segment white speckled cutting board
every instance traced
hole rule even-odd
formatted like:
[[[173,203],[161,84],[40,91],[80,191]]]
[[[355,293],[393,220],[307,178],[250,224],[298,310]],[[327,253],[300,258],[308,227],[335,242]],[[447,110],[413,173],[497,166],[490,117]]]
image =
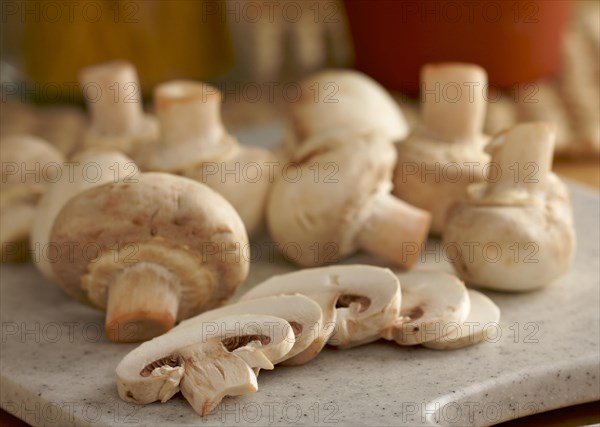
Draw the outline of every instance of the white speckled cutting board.
[[[0,267],[1,374],[0,407],[33,425],[153,426],[160,425],[341,425],[356,424],[379,425],[490,424],[556,408],[600,399],[600,264],[599,198],[597,192],[577,185],[571,185],[577,227],[578,245],[574,266],[566,276],[542,291],[521,295],[486,292],[502,309],[502,317],[497,338],[490,334],[490,342],[460,350],[443,352],[419,348],[402,348],[390,343],[380,342],[346,351],[325,350],[314,360],[305,366],[260,372],[258,393],[224,400],[221,406],[208,418],[199,418],[183,398],[176,397],[167,403],[138,406],[119,401],[115,386],[114,369],[121,358],[135,345],[108,343],[102,335],[104,314],[69,299],[59,288],[43,279],[31,265]],[[241,292],[273,274],[294,269],[278,257],[270,258],[267,243],[259,243],[266,250],[251,270],[251,276]],[[433,249],[417,268],[450,270],[450,266]],[[262,129],[240,135],[243,140],[263,142],[276,139],[277,129]],[[365,256],[357,256],[347,262],[377,262]],[[430,241],[431,250],[439,244]]]

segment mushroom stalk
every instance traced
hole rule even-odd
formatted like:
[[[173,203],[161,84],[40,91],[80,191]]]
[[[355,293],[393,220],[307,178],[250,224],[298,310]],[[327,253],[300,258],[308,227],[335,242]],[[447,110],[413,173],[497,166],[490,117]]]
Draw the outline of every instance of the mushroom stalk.
[[[139,80],[135,68],[129,62],[117,60],[84,68],[80,71],[79,79],[88,108],[92,118],[92,127],[101,134],[118,135],[134,133],[143,126],[144,117]]]
[[[143,341],[162,334],[172,328],[175,322],[179,305],[178,279],[165,268],[157,264],[146,262],[139,262],[118,274],[113,284],[109,287],[105,328],[108,339],[112,341],[125,342],[132,342]]]
[[[470,140],[479,136],[484,124],[486,108],[486,100],[477,91],[483,91],[487,83],[487,77],[485,71],[480,67],[469,64],[447,64],[437,65],[433,64],[424,66],[421,73],[422,89],[422,116],[425,128],[435,137],[443,141],[453,141]]]
[[[539,122],[518,126],[497,136],[485,149],[492,155],[492,162],[487,172],[486,196],[499,195],[514,191],[524,191],[530,195],[540,191],[546,191],[548,177],[551,172],[555,135],[553,127],[545,123]]]
[[[382,192],[372,200],[372,213],[357,237],[359,246],[363,249],[393,262],[403,268],[410,268],[418,261],[422,242],[426,239],[431,221],[431,216],[428,212],[410,205],[388,193]]]

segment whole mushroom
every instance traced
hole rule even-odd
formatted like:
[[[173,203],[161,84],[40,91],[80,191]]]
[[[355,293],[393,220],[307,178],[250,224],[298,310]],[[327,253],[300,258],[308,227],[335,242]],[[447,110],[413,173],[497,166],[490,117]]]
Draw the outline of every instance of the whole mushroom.
[[[393,193],[399,198],[432,214],[431,233],[439,234],[443,232],[448,209],[457,201],[466,196],[466,189],[469,184],[483,180],[483,171],[490,158],[484,151],[484,147],[489,138],[482,133],[485,118],[486,104],[484,93],[487,83],[487,74],[481,67],[471,64],[443,63],[426,65],[421,71],[422,93],[422,122],[405,141],[397,144],[398,159],[393,181],[394,185]]]
[[[60,178],[59,172],[64,160],[60,152],[44,140],[30,135],[15,135],[2,138],[0,145],[1,172],[0,195],[0,257],[3,261],[21,261],[27,257],[27,243],[31,230],[37,204],[50,183]]]
[[[292,167],[283,168],[272,188],[267,207],[267,222],[271,235],[281,248],[293,245],[298,250],[289,252],[288,257],[299,265],[309,267],[339,260],[360,249],[373,253],[401,267],[410,268],[419,258],[420,251],[429,231],[430,214],[390,195],[391,185],[390,181],[396,158],[394,146],[378,132],[351,130],[322,133],[305,142],[294,154]]]
[[[137,178],[137,183],[117,182],[89,189],[71,198],[56,216],[49,240],[55,244],[50,248],[60,254],[51,253],[53,274],[66,292],[76,299],[106,311],[106,334],[111,341],[137,341],[146,340],[161,334],[172,328],[176,320],[181,320],[225,303],[247,276],[249,265],[241,250],[248,244],[246,232],[240,218],[231,205],[217,193],[202,184],[186,178],[160,173],[142,173]]]
[[[76,195],[88,189],[108,183],[113,183],[121,181],[128,183],[136,183],[139,170],[133,161],[118,151],[91,149],[87,149],[76,154],[72,159],[61,166],[59,179],[49,185],[47,190],[41,198],[34,215],[30,239],[30,249],[33,254],[33,261],[37,268],[47,279],[55,280],[51,264],[56,260],[50,259],[50,252],[55,243],[50,240],[51,229],[58,214],[65,204]]]
[[[248,232],[252,236],[262,229],[266,199],[270,184],[273,178],[276,159],[270,151],[257,147],[242,146],[224,127],[220,119],[221,92],[213,86],[198,82],[178,80],[159,85],[154,92],[155,108],[161,127],[161,135],[157,144],[138,158],[143,170],[167,172],[183,175],[206,184],[221,194],[236,208],[244,223]]]
[[[564,184],[551,170],[555,133],[552,127],[542,122],[531,122],[518,125],[496,136],[486,148],[493,158],[486,182],[473,184],[469,187],[468,198],[460,202],[450,211],[443,241],[457,274],[468,283],[492,289],[514,291],[527,291],[545,286],[566,272],[572,262],[575,249],[575,235],[569,194]]]
[[[135,67],[131,63],[121,60],[116,60],[90,66],[82,69],[79,74],[79,81],[91,118],[91,125],[85,134],[83,140],[84,148],[99,148],[119,150],[129,155],[133,155],[140,150],[146,150],[148,146],[154,142],[158,136],[158,124],[153,117],[144,113],[138,76]]]

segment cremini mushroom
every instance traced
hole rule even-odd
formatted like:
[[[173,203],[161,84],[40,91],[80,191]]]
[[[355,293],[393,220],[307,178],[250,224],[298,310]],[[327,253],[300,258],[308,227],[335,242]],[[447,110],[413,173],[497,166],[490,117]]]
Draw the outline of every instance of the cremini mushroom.
[[[37,204],[50,183],[60,178],[59,172],[64,160],[62,155],[52,146],[44,140],[30,135],[14,135],[2,138],[0,144],[1,176],[2,180],[0,184],[0,256],[3,261],[20,261],[27,258],[27,245]]]
[[[320,305],[323,312],[323,326],[321,332],[323,338],[318,341],[323,346],[327,343],[331,345],[345,348],[370,342],[379,338],[380,332],[393,323],[399,314],[401,301],[400,285],[398,279],[389,269],[365,265],[339,265],[333,266],[301,270],[286,274],[274,276],[253,288],[241,297],[242,301],[269,296],[300,293],[314,300]],[[300,353],[297,359],[305,362],[316,356],[318,352]]]
[[[267,193],[274,174],[276,164],[274,155],[265,149],[240,145],[236,139],[228,133],[221,122],[220,111],[222,96],[221,92],[213,86],[198,82],[177,80],[158,85],[154,92],[155,108],[161,127],[161,137],[153,149],[141,156],[139,162],[144,170],[166,172],[180,174],[204,183],[224,196],[238,211],[250,235],[254,235],[262,229]]]
[[[457,349],[478,343],[488,338],[488,331],[493,329],[492,338],[496,339],[498,331],[498,323],[500,319],[500,310],[496,304],[489,298],[483,294],[477,291],[469,289],[470,310],[466,319],[462,322],[447,325],[443,334],[437,339],[425,342],[421,345],[428,348],[443,350]]]
[[[53,253],[52,273],[68,295],[106,311],[106,332],[109,339],[115,341],[137,341],[149,339],[170,329],[175,322],[223,304],[246,278],[249,266],[247,258],[242,255],[242,248],[248,244],[246,232],[239,216],[227,201],[205,185],[183,177],[160,173],[140,173],[136,183],[118,182],[92,188],[71,198],[56,217],[51,233],[52,250],[61,250],[60,257]]]
[[[469,283],[492,289],[514,291],[527,291],[545,286],[566,272],[572,263],[575,249],[575,237],[569,193],[564,184],[551,170],[555,134],[552,127],[542,122],[522,123],[505,132],[498,134],[486,148],[491,153],[493,166],[488,169],[487,182],[469,185],[468,198],[460,202],[450,211],[446,229],[443,236],[444,244],[458,276]]]
[[[240,314],[259,314],[270,315],[282,318],[289,322],[293,330],[295,338],[293,347],[283,358],[273,361],[274,364],[283,362],[289,365],[295,365],[309,360],[306,356],[311,358],[319,352],[323,345],[322,341],[323,315],[321,308],[316,302],[306,296],[299,295],[287,295],[271,296],[243,301],[205,312],[192,318],[185,320],[175,327],[173,331],[188,327],[198,327],[203,323],[209,322],[222,317]],[[299,353],[303,353],[303,357],[295,358]]]
[[[398,275],[401,284],[402,296],[402,302],[399,316],[392,325],[382,331],[381,336],[388,340],[392,340],[401,345],[415,345],[439,338],[447,326],[462,322],[467,318],[470,308],[470,302],[468,292],[463,282],[453,275],[444,273],[416,271]]]
[[[255,369],[273,369],[273,362],[282,358],[293,347],[294,335],[289,323],[280,318],[266,315],[236,315],[221,318],[192,327],[177,329],[142,344],[124,357],[116,369],[118,394],[124,401],[140,404],[147,404],[156,401],[166,402],[176,393],[180,391],[197,413],[203,416],[212,411],[225,396],[233,396],[255,392],[258,388]]]
[[[83,140],[83,148],[89,147],[119,150],[129,155],[133,155],[140,150],[144,150],[155,141],[158,136],[158,124],[153,117],[144,113],[143,108],[140,85],[135,67],[131,63],[121,60],[116,60],[86,67],[80,70],[79,81],[91,118],[91,126],[85,134]]]
[[[391,185],[390,181],[395,161],[395,150],[392,144],[380,134],[370,131],[343,130],[319,134],[303,144],[294,154],[292,167],[282,169],[271,190],[267,208],[267,222],[271,235],[281,248],[295,246],[295,250],[285,251],[290,259],[300,265],[309,267],[337,261],[360,249],[377,255],[402,267],[409,268],[418,260],[420,251],[429,231],[430,214],[390,195]]]
[[[365,74],[351,70],[335,70],[331,69],[318,72],[304,79],[299,86],[299,99],[289,104],[289,119],[290,123],[282,149],[287,157],[291,156],[298,146],[308,139],[323,132],[349,128],[368,129],[378,132],[387,140],[394,142],[404,139],[408,135],[409,129],[405,119],[398,105],[382,86]]]
[[[90,188],[99,186],[108,183],[123,181],[127,183],[133,183],[137,182],[138,169],[135,163],[119,151],[100,149],[88,149],[78,153],[69,161],[61,165],[59,179],[49,185],[47,190],[40,200],[33,219],[30,241],[30,248],[33,254],[33,261],[40,272],[48,279],[55,280],[51,264],[56,260],[50,259],[50,252],[55,243],[50,240],[51,229],[58,214],[64,205],[74,196]]]
[[[483,180],[483,169],[490,158],[484,151],[484,147],[489,138],[482,133],[485,118],[486,102],[483,94],[487,84],[487,75],[481,67],[470,64],[445,63],[427,65],[421,70],[422,93],[422,122],[405,141],[397,144],[398,160],[394,176],[394,185],[393,194],[413,205],[431,212],[432,216],[431,233],[439,234],[443,231],[448,209],[452,204],[466,196],[466,188],[470,183]]]

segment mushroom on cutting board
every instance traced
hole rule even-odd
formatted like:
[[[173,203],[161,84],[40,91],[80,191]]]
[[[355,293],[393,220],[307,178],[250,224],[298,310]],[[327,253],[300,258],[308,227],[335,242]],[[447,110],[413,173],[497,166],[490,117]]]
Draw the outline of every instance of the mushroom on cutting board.
[[[144,113],[138,76],[135,67],[131,63],[121,60],[115,60],[83,68],[79,74],[79,82],[91,116],[91,126],[85,134],[83,140],[84,148],[99,148],[119,150],[129,155],[134,155],[136,151],[145,150],[158,136],[158,124],[153,117]]]
[[[397,144],[398,158],[393,182],[394,186],[393,193],[399,198],[432,214],[431,233],[439,234],[443,231],[448,209],[457,201],[465,197],[468,184],[483,180],[483,171],[490,158],[484,151],[484,147],[489,138],[482,133],[485,117],[486,101],[484,97],[484,90],[487,84],[487,75],[481,67],[471,64],[443,63],[426,65],[421,72],[421,80],[424,91],[422,95],[422,124],[404,141]]]
[[[241,146],[232,135],[228,134],[221,121],[220,110],[222,95],[220,91],[211,85],[192,81],[175,80],[156,86],[154,93],[155,110],[161,126],[161,135],[157,144],[139,157],[139,163],[143,170],[167,172],[183,175],[203,183],[220,193],[231,203],[241,216],[249,235],[254,235],[263,228],[265,204],[275,165],[275,157],[270,151],[257,147]]]
[[[248,242],[246,232],[239,216],[226,200],[205,185],[186,178],[160,173],[140,173],[136,183],[117,182],[89,189],[71,198],[58,214],[52,228],[50,240],[58,248],[69,248],[52,263],[53,273],[59,283],[70,296],[106,311],[106,334],[111,341],[142,341],[161,334],[172,328],[175,322],[224,304],[246,277],[249,269],[247,258],[241,255],[242,249]]]
[[[384,138],[392,142],[402,140],[408,135],[409,129],[406,121],[398,105],[382,86],[365,74],[352,70],[324,70],[306,78],[299,85],[299,99],[289,105],[290,124],[282,147],[285,157],[289,157],[306,140],[320,133],[349,128],[368,129],[381,133]]]
[[[469,294],[463,282],[451,274],[435,272],[426,272],[416,271],[398,275],[401,284],[402,302],[399,317],[388,327],[381,332],[383,339],[392,340],[401,345],[415,345],[439,338],[447,326],[463,322],[469,314],[470,308]]]
[[[378,339],[381,331],[393,323],[399,314],[401,301],[400,285],[397,277],[388,269],[365,265],[339,265],[333,266],[301,270],[273,277],[257,285],[241,297],[241,302],[263,297],[299,293],[311,298],[319,304],[323,312],[323,321],[321,347],[327,344],[345,348],[367,343]],[[318,352],[303,352],[296,359],[304,363],[314,357]]]
[[[33,218],[33,222],[30,239],[30,248],[33,254],[33,262],[41,273],[50,280],[55,280],[52,268],[52,264],[55,260],[50,257],[50,252],[55,243],[50,240],[51,229],[58,214],[64,205],[74,196],[88,189],[108,183],[122,181],[129,183],[137,182],[138,169],[133,161],[118,151],[89,149],[80,152],[72,158],[72,160],[62,165],[60,179],[50,185],[40,200]]]
[[[237,315],[221,318],[193,327],[188,327],[175,330],[142,344],[125,356],[116,369],[118,394],[124,401],[140,404],[147,404],[159,400],[164,403],[180,390],[199,415],[204,416],[213,410],[225,396],[233,396],[255,392],[258,388],[255,369],[273,369],[273,362],[282,358],[293,346],[294,334],[289,323],[278,317],[263,315]]]
[[[197,316],[185,320],[173,329],[173,333],[183,328],[200,327],[204,323],[212,321],[222,317],[243,314],[271,315],[284,319],[290,323],[295,336],[292,349],[280,359],[274,360],[273,364],[282,363],[292,365],[300,364],[313,358],[323,348],[323,314],[320,306],[313,300],[300,294],[295,295],[287,295],[271,296],[239,302],[205,312]],[[299,358],[294,357],[303,352]]]
[[[297,248],[289,258],[296,263],[304,267],[316,266],[336,261],[362,249],[404,268],[410,268],[419,258],[420,251],[429,231],[430,214],[390,195],[391,185],[390,181],[395,161],[395,149],[387,139],[379,134],[371,131],[342,130],[319,134],[303,144],[294,154],[295,170],[286,171],[285,167],[273,184],[267,205],[267,222],[272,238],[283,248],[292,245]]]
[[[27,258],[27,241],[29,237],[37,204],[50,183],[60,178],[59,173],[64,160],[62,154],[46,141],[30,135],[14,135],[1,138],[0,147],[0,159],[2,166],[0,189],[0,257],[2,261],[20,261]]]
[[[459,277],[468,283],[492,289],[511,291],[527,291],[545,286],[566,272],[572,263],[575,249],[575,235],[569,193],[564,184],[551,170],[555,133],[552,127],[543,122],[533,122],[518,125],[496,136],[486,148],[491,153],[494,169],[490,168],[486,182],[469,185],[468,198],[460,202],[451,209],[443,238],[445,248],[453,248],[453,253],[448,255]]]
[[[487,337],[487,330],[492,326],[497,327],[500,317],[500,310],[492,300],[483,294],[477,291],[469,289],[470,310],[468,315],[464,321],[459,323],[455,323],[446,328],[447,333],[434,340],[422,343],[423,347],[442,350],[458,349],[481,342]]]

